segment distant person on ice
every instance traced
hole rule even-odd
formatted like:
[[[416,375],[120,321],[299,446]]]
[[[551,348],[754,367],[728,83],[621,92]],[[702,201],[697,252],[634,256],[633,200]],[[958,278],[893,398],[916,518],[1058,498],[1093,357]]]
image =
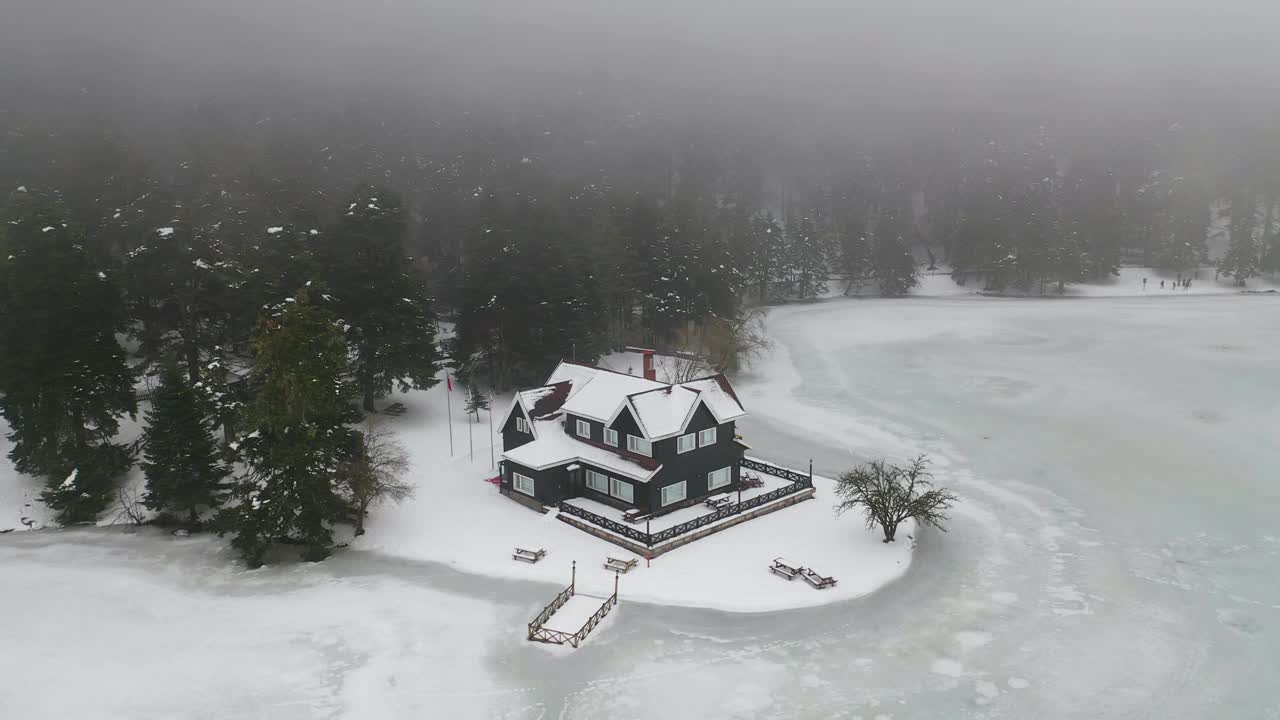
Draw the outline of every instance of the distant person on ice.
[[[1160,284],[1161,289],[1164,289],[1165,285],[1165,281],[1163,280],[1161,280],[1161,286]]]
[[[1142,287],[1144,291],[1146,290],[1147,282],[1147,278],[1144,277],[1142,280]]]

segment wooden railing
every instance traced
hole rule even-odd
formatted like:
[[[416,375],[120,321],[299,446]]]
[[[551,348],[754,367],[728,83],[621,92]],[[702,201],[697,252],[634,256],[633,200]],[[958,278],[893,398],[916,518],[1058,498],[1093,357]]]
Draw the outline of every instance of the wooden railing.
[[[646,545],[650,544],[649,539],[649,534],[635,527],[609,519],[562,500],[558,505],[559,511],[579,518],[619,535]]]
[[[730,505],[681,524],[651,533],[646,532],[635,527],[604,517],[563,500],[557,505],[560,511],[648,547],[652,547],[698,529],[812,487],[812,475],[781,467],[756,459],[743,458],[740,464],[742,468],[764,473],[790,481],[790,484]]]
[[[604,600],[599,609],[574,633],[550,629],[543,627],[556,611],[566,603],[570,597],[575,596],[576,580],[576,563],[575,561],[574,582],[557,596],[528,626],[528,640],[557,644],[569,644],[576,649],[590,632],[595,629],[612,608],[616,606],[618,601],[618,578],[615,574],[615,586],[612,595]]]
[[[558,594],[555,599],[544,608],[535,619],[528,624],[528,639],[558,642],[562,640],[548,640],[544,635],[557,633],[557,631],[547,630],[541,627],[545,622],[575,594],[576,579],[573,583]]]
[[[812,474],[807,474],[787,468],[780,467],[761,460],[744,457],[739,463],[742,468],[758,471],[796,483],[800,483],[807,487],[812,485]]]

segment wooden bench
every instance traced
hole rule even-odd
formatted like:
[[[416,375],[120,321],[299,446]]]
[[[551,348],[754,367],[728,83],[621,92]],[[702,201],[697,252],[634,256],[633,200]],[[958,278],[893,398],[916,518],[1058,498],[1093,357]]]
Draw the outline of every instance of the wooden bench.
[[[607,570],[611,570],[615,572],[624,574],[635,568],[639,562],[635,559],[624,559],[607,557],[603,567]]]
[[[811,569],[803,569],[802,574],[803,578],[811,585],[815,588],[820,590],[835,586],[837,582],[834,577],[825,577]]]
[[[383,414],[395,416],[400,416],[405,414],[408,408],[402,403],[397,402],[389,405],[381,411]]]
[[[805,572],[805,568],[779,557],[774,559],[769,569],[770,571],[783,577],[789,581],[795,577]]]
[[[633,524],[640,522],[650,517],[645,511],[638,508],[633,508],[623,511],[623,521]]]
[[[512,555],[513,559],[533,564],[538,562],[546,556],[546,549],[541,549],[533,550],[516,547]]]

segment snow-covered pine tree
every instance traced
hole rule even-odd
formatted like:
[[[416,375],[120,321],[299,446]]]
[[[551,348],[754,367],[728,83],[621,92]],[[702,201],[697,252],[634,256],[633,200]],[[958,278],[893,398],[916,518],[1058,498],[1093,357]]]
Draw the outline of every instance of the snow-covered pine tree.
[[[191,525],[198,524],[200,507],[216,507],[220,502],[223,482],[230,470],[222,461],[215,437],[214,401],[207,395],[203,381],[192,385],[171,361],[163,369],[160,384],[151,399],[151,407],[145,414],[147,426],[144,432],[144,458],[141,464],[147,480],[143,504],[151,510],[183,513]]]
[[[1218,270],[1222,274],[1232,277],[1238,286],[1243,286],[1248,278],[1254,277],[1260,274],[1260,262],[1258,245],[1253,233],[1257,226],[1256,205],[1254,197],[1248,192],[1240,191],[1232,196],[1228,223],[1230,242],[1227,252],[1219,262]]]
[[[801,299],[821,296],[827,292],[827,280],[833,251],[829,246],[829,236],[820,230],[811,218],[805,216],[798,221],[787,222],[787,267],[794,281],[794,294]]]
[[[137,412],[132,377],[114,333],[122,326],[121,300],[109,274],[93,266],[80,231],[68,222],[62,207],[34,192],[17,192],[0,216],[0,343],[0,410],[12,430],[8,437],[14,444],[8,455],[20,472],[49,476],[50,485],[42,497],[64,523],[93,519],[104,508],[113,480],[127,469],[132,461],[124,447],[113,443],[120,415]]]
[[[490,407],[489,401],[485,393],[481,391],[478,386],[472,385],[469,389],[465,408],[465,412],[470,415],[474,416],[475,422],[479,422],[479,414],[481,410],[488,411]]]
[[[304,560],[319,560],[328,556],[332,546],[332,524],[349,518],[349,510],[338,495],[339,467],[357,451],[360,434],[348,426],[359,418],[351,402],[358,392],[348,379],[350,372],[347,343],[332,311],[312,303],[305,288],[267,313],[255,338],[254,399],[247,411],[247,434],[238,445],[247,469],[236,481],[231,494],[236,504],[223,507],[218,519],[219,532],[234,534],[232,545],[249,566],[259,566],[272,542],[286,539],[305,545]]]
[[[905,223],[901,222],[897,213],[887,211],[877,220],[872,248],[871,265],[871,274],[878,285],[882,296],[896,296],[903,295],[918,284],[918,265],[915,260],[904,230]]]
[[[191,383],[200,381],[204,363],[212,356],[214,347],[226,342],[234,315],[244,311],[233,289],[240,279],[237,265],[230,260],[222,245],[219,228],[196,225],[183,216],[149,232],[142,243],[127,254],[123,265],[130,317],[137,321],[131,327],[131,334],[139,341],[142,354],[154,364],[176,355]]]
[[[437,383],[438,360],[435,342],[435,317],[423,278],[404,251],[405,220],[399,196],[387,189],[364,185],[358,187],[340,213],[336,226],[319,237],[315,245],[323,279],[334,297],[335,311],[351,328],[349,337],[354,353],[354,378],[361,391],[364,410],[373,413],[375,398],[386,396],[396,386],[402,391],[430,388]]]

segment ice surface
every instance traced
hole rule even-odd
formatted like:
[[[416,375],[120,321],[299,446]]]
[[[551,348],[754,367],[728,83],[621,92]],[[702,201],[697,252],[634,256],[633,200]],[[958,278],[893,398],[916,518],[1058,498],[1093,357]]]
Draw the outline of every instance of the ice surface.
[[[572,595],[567,602],[553,614],[551,618],[544,624],[545,628],[570,633],[577,633],[594,614],[599,611],[606,598],[580,594]]]

